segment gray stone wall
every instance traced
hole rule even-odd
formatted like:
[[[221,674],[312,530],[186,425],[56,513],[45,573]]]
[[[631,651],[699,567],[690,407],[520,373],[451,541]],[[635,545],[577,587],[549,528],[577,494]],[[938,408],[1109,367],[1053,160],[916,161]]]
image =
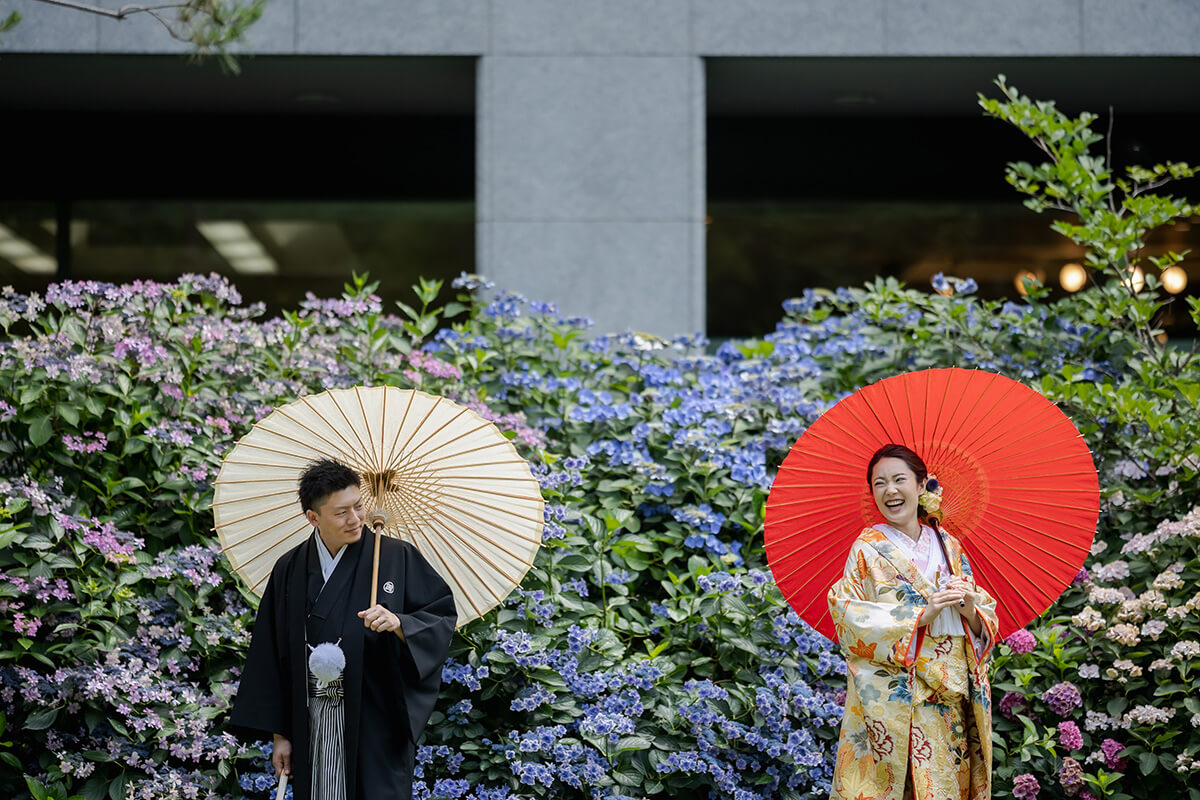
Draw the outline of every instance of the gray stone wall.
[[[558,302],[565,313],[589,313],[606,329],[632,328],[660,333],[704,330],[704,56],[971,56],[1200,55],[1200,3],[1196,0],[810,0],[271,0],[244,49],[263,54],[478,55],[477,271],[516,291]],[[29,0],[18,1],[25,22],[0,40],[0,52],[127,53],[184,51],[147,16],[119,22]],[[126,0],[94,0],[114,9]]]
[[[264,18],[252,29],[248,50],[264,54],[487,55],[665,56],[952,55],[1200,55],[1200,4],[1194,0],[811,0],[285,0],[269,0]],[[143,14],[118,22],[31,0],[16,0],[3,5],[21,12],[26,22],[0,41],[0,52],[175,52],[185,48],[163,34],[159,25]],[[113,9],[126,5],[125,0],[90,0],[93,4]]]

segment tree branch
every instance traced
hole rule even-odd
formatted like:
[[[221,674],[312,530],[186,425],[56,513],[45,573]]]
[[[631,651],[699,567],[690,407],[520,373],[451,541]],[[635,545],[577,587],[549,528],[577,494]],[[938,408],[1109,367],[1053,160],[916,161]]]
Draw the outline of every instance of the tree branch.
[[[154,12],[166,9],[187,7],[189,3],[176,3],[148,6],[126,5],[116,10],[108,9],[88,4],[76,2],[72,0],[36,0],[44,3],[73,9],[109,17],[115,19],[122,20],[135,13],[146,12],[150,13],[162,22],[162,18]]]
[[[1114,121],[1114,110],[1112,104],[1109,107],[1109,119],[1108,130],[1106,138],[1106,164],[1111,176],[1115,170],[1112,160],[1112,136]],[[1113,192],[1109,192],[1108,199],[1108,204],[1112,213],[1116,214],[1117,210],[1114,197]]]
[[[1156,189],[1174,180],[1173,176],[1168,175],[1146,184],[1139,184],[1134,187],[1130,193],[1130,197],[1135,197],[1144,192]]]

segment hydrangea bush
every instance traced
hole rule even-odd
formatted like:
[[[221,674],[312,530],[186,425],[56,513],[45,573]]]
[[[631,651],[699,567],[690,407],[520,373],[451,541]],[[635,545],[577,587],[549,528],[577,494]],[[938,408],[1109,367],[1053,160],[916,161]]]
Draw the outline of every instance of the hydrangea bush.
[[[1015,797],[1198,797],[1200,778],[1200,510],[1199,506],[1179,520],[1166,521],[1143,533],[1126,532],[1114,541],[1102,539],[1094,543],[1092,560],[1053,610],[1030,630],[1017,631],[1002,643],[996,662],[996,729],[1006,744],[997,786],[1010,784]]]
[[[1096,287],[1053,303],[1033,285],[1024,303],[979,300],[969,279],[938,275],[933,294],[888,281],[794,298],[774,334],[712,348],[701,338],[595,334],[586,321],[462,277],[455,300],[442,306],[436,282],[414,286],[418,302],[389,315],[362,278],[337,299],[309,298],[300,308],[266,320],[221,278],[189,276],[170,284],[58,284],[41,295],[0,295],[0,481],[0,604],[0,707],[8,725],[0,745],[0,795],[66,798],[269,797],[273,782],[263,750],[234,742],[223,731],[255,606],[213,548],[210,484],[232,442],[273,407],[310,392],[362,383],[418,387],[465,403],[496,422],[529,458],[547,501],[544,546],[526,582],[502,608],[460,631],[444,669],[444,697],[418,750],[417,797],[482,799],[607,797],[801,798],[826,795],[844,691],[844,664],[832,646],[789,611],[765,569],[762,544],[763,505],[774,471],[795,439],[831,404],[866,383],[906,370],[947,365],[993,369],[1034,384],[1074,415],[1096,456],[1106,494],[1099,539],[1108,549],[1143,548],[1120,559],[1097,562],[1047,619],[1003,645],[996,671],[998,726],[999,796],[1182,796],[1196,755],[1193,710],[1196,604],[1186,590],[1197,578],[1193,507],[1200,503],[1194,431],[1200,428],[1200,372],[1194,359],[1160,355],[1144,335],[1159,301],[1123,290],[1118,266],[1100,260]],[[1153,779],[1122,779],[1131,763]]]
[[[469,314],[416,348],[433,313],[428,302],[408,319],[385,316],[361,280],[339,301],[315,300],[279,319],[259,321],[219,279],[186,278],[172,285],[54,287],[43,297],[6,296],[4,439],[9,455],[4,509],[0,692],[13,740],[6,791],[21,792],[25,776],[85,797],[268,796],[270,780],[261,751],[234,743],[221,729],[245,648],[252,603],[225,569],[209,533],[212,478],[223,452],[273,405],[324,387],[383,381],[449,394],[496,419],[531,459],[548,501],[544,549],[524,586],[500,611],[462,630],[445,670],[446,694],[419,750],[419,797],[559,797],[713,793],[722,797],[818,796],[826,791],[845,669],[835,650],[786,608],[763,566],[762,507],[773,469],[807,424],[853,387],[905,368],[968,363],[1034,377],[1081,362],[1117,372],[1106,338],[1062,321],[1059,307],[930,295],[889,282],[793,300],[776,332],[760,341],[727,343],[710,355],[698,338],[666,340],[646,335],[584,336],[585,323],[506,293],[477,301],[468,280],[459,301]],[[157,319],[150,350],[129,344]],[[103,434],[103,449],[88,445],[90,432]]]

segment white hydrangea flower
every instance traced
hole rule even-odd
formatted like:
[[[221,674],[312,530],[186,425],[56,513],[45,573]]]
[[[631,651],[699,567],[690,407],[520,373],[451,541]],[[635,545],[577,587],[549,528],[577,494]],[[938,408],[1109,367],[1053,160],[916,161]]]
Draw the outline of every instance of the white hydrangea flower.
[[[1121,560],[1116,560],[1106,564],[1102,564],[1095,567],[1091,572],[1091,577],[1093,581],[1104,583],[1127,579],[1130,575],[1128,562]]]
[[[1126,728],[1133,722],[1147,725],[1163,724],[1170,721],[1175,716],[1175,708],[1161,708],[1149,705],[1139,705],[1124,714],[1123,720]]]
[[[1103,604],[1115,604],[1124,602],[1126,599],[1123,593],[1118,589],[1102,587],[1092,587],[1089,593],[1088,600],[1089,603]]]
[[[1200,642],[1191,640],[1177,642],[1171,649],[1170,653],[1172,658],[1178,660],[1192,659],[1200,656]]]
[[[1102,629],[1105,625],[1105,617],[1096,610],[1090,606],[1086,606],[1082,611],[1072,617],[1072,623],[1078,627],[1083,628],[1093,633]]]
[[[1143,624],[1140,635],[1148,637],[1157,641],[1160,636],[1167,628],[1167,624],[1165,620],[1157,619],[1152,619]]]

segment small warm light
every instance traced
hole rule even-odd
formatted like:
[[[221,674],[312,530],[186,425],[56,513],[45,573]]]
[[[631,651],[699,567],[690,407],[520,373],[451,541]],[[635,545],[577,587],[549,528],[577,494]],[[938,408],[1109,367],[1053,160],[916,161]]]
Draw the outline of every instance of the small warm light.
[[[1184,291],[1187,286],[1188,278],[1186,271],[1180,266],[1172,266],[1162,272],[1161,277],[1164,289],[1169,293],[1174,294],[1178,294]]]
[[[1087,280],[1087,274],[1085,269],[1078,263],[1068,263],[1063,266],[1059,273],[1059,278],[1060,286],[1066,291],[1072,293],[1079,291],[1085,284]]]
[[[1018,272],[1014,279],[1014,284],[1021,297],[1028,294],[1025,284],[1026,279],[1036,284],[1041,285],[1041,277],[1030,270],[1023,270]]]
[[[1134,267],[1132,272],[1127,271],[1126,276],[1122,281],[1126,287],[1131,289],[1135,293],[1139,292],[1145,287],[1145,276],[1141,267]]]

